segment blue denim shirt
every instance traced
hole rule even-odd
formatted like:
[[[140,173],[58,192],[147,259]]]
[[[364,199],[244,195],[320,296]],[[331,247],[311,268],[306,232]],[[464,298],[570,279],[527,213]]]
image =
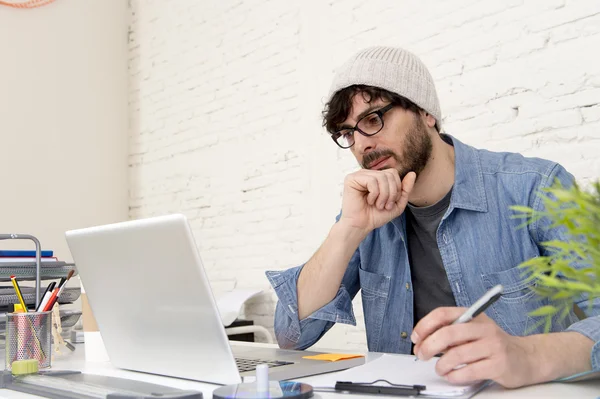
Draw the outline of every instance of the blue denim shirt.
[[[560,164],[536,158],[526,158],[519,154],[494,152],[473,148],[446,134],[445,139],[451,141],[455,150],[455,182],[452,189],[451,201],[437,231],[437,242],[457,306],[468,307],[488,290],[497,284],[503,284],[504,295],[486,310],[486,314],[511,335],[523,335],[543,332],[544,325],[533,328],[540,319],[531,317],[528,313],[546,304],[546,300],[536,295],[530,288],[534,281],[527,281],[522,269],[517,267],[523,261],[546,253],[540,243],[552,239],[567,240],[562,229],[550,229],[545,219],[525,227],[519,227],[523,220],[511,218],[512,212],[509,207],[513,205],[526,205],[539,210],[543,205],[538,194],[542,188],[550,186],[557,178],[565,186],[571,185],[574,179]],[[369,351],[410,354],[411,348],[410,338],[413,326],[413,294],[409,261],[407,253],[405,215],[401,216],[374,230],[362,241],[349,263],[336,296],[333,300],[303,320],[299,320],[296,289],[298,277],[303,265],[283,271],[267,271],[266,274],[279,299],[275,314],[275,335],[282,348],[303,349],[310,347],[336,323],[356,324],[351,301],[360,290],[362,298],[368,346]],[[590,308],[586,302],[580,303],[580,308],[586,312],[588,317],[580,321],[572,311],[562,322],[553,322],[552,331],[577,331],[596,342],[592,351],[592,368],[600,371],[600,300],[596,300]]]

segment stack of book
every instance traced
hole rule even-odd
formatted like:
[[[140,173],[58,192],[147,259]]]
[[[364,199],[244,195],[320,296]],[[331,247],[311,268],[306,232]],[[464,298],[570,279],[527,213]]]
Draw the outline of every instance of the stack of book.
[[[0,250],[0,334],[4,333],[5,329],[6,313],[11,312],[14,305],[20,302],[11,281],[12,275],[21,283],[21,295],[30,312],[35,310],[35,284],[36,262],[36,252],[27,250]],[[58,284],[61,279],[65,279],[71,271],[76,275],[76,269],[75,264],[59,260],[52,250],[41,250],[41,257],[40,296],[44,293],[47,287],[52,283]],[[81,315],[81,311],[63,309],[61,305],[71,304],[77,300],[81,294],[80,287],[65,287],[57,300],[61,308],[61,322],[64,332],[77,323]]]
[[[24,262],[28,263],[32,262],[36,263],[36,252],[27,250],[0,250],[0,262],[5,263],[9,263]],[[55,262],[59,260],[55,257],[52,250],[41,250],[41,258],[42,262]]]
[[[10,282],[10,276],[13,275],[19,280],[35,280],[36,257],[35,251],[17,250],[0,250],[0,282],[5,281]],[[41,253],[41,274],[40,278],[44,280],[51,279],[59,279],[66,276],[73,269],[76,273],[75,264],[61,261],[54,256],[53,251],[44,249]]]

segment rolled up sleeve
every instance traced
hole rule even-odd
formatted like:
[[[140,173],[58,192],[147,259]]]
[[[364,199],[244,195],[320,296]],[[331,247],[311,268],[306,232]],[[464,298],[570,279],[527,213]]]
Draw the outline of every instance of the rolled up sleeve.
[[[358,271],[359,255],[357,250],[350,262],[343,277],[342,282],[334,299],[304,319],[300,320],[298,314],[297,282],[303,265],[282,271],[267,271],[266,275],[278,298],[275,312],[274,327],[276,339],[281,348],[303,350],[313,345],[336,323],[356,325],[356,321],[353,311],[352,300],[358,291],[359,287]]]
[[[572,331],[580,333],[590,339],[596,344],[592,347],[591,358],[591,366],[593,371],[600,371],[600,316],[593,316],[575,323],[568,327],[567,331]]]

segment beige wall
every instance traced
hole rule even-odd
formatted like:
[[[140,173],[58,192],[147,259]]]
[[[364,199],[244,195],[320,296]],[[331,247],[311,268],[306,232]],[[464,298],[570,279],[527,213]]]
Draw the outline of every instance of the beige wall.
[[[128,17],[127,2],[122,0],[58,0],[52,4],[36,9],[16,9],[0,6],[0,233],[29,233],[38,237],[44,248],[52,248],[60,258],[72,260],[63,236],[66,229],[126,219],[128,211],[127,196],[127,51]],[[0,248],[7,249],[16,243],[0,242]],[[21,242],[20,246],[32,247],[31,243]]]

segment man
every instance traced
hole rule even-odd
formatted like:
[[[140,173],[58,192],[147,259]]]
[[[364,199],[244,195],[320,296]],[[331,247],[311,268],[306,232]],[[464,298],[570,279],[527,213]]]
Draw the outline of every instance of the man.
[[[324,124],[338,146],[349,149],[363,168],[345,177],[341,212],[322,245],[306,264],[281,272],[266,272],[279,298],[275,316],[275,331],[280,347],[304,349],[312,345],[336,323],[355,324],[351,300],[361,290],[369,351],[415,354],[423,361],[441,354],[435,370],[451,382],[462,383],[490,379],[510,388],[556,379],[600,367],[600,301],[591,308],[582,304],[589,317],[580,321],[574,313],[554,325],[548,335],[528,313],[547,303],[530,290],[532,283],[517,265],[546,251],[540,243],[552,239],[566,239],[560,229],[551,229],[545,219],[519,229],[520,220],[511,218],[510,205],[524,205],[541,210],[540,190],[553,184],[556,179],[568,186],[574,178],[557,163],[514,154],[478,150],[441,131],[441,111],[432,77],[422,62],[412,53],[399,48],[374,47],[358,52],[337,72],[324,113]],[[503,284],[504,295],[482,314],[466,324],[450,325],[475,301],[496,284]]]

